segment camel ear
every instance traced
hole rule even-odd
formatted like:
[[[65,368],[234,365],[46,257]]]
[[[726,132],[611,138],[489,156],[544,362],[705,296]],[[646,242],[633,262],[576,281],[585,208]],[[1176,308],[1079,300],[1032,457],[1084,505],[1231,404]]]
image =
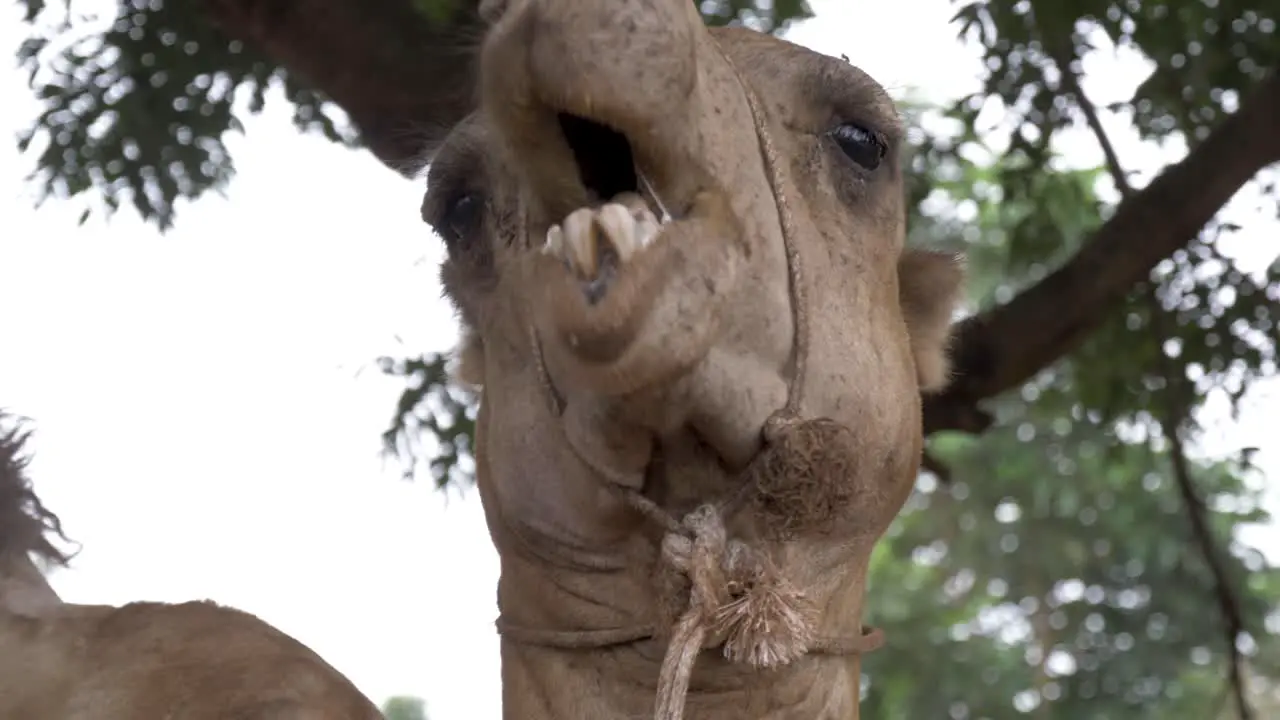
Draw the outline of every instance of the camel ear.
[[[951,335],[953,313],[961,298],[965,276],[964,259],[961,255],[920,249],[906,249],[899,261],[899,294],[901,307],[908,331],[921,391],[926,393],[941,391],[950,382],[948,348]]]

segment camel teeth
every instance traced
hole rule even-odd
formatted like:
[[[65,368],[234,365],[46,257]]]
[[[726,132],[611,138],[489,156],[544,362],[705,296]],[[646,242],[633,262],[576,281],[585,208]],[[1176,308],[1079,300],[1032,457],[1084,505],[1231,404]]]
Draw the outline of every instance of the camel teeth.
[[[552,225],[548,230],[542,253],[559,257],[569,270],[585,280],[595,280],[610,259],[621,265],[627,263],[636,253],[651,244],[661,231],[661,225],[648,205],[638,194],[625,193],[598,208],[584,207],[574,211],[565,218],[562,225]]]
[[[548,230],[546,234],[546,240],[542,249],[543,253],[551,255],[562,255],[564,246],[564,232],[562,228],[559,224],[554,224]]]
[[[575,270],[585,277],[594,277],[598,271],[599,265],[596,212],[589,208],[580,208],[569,215],[564,222],[564,254]]]
[[[658,234],[661,226],[646,205],[627,207],[621,204],[611,203],[601,208],[597,217],[606,237],[616,249],[620,262],[627,262],[635,252],[648,246]]]
[[[638,193],[629,191],[620,193],[612,198],[609,203],[623,206],[631,212],[639,217],[638,213],[645,211],[652,213],[647,200]]]
[[[637,232],[637,224],[629,208],[621,204],[610,203],[601,207],[596,217],[596,222],[600,228],[602,237],[612,245],[618,257],[618,261],[625,263],[641,246]]]

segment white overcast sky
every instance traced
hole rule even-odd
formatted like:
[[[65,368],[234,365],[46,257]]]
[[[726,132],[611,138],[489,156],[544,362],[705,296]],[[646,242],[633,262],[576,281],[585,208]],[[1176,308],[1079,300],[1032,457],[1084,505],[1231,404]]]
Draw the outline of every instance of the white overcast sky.
[[[182,207],[176,230],[164,238],[129,215],[77,227],[78,208],[62,202],[34,210],[22,179],[31,164],[7,139],[0,148],[0,405],[37,420],[36,459],[31,469],[39,490],[83,549],[72,569],[56,573],[53,584],[71,601],[119,603],[134,599],[177,601],[207,597],[254,612],[316,649],[378,702],[393,693],[424,695],[433,720],[497,719],[500,711],[494,601],[497,566],[475,495],[447,498],[424,484],[405,484],[379,457],[379,439],[400,388],[371,364],[377,355],[451,347],[456,330],[435,278],[440,245],[418,220],[420,184],[401,179],[367,155],[294,133],[278,94],[263,117],[246,119],[247,135],[229,138],[240,173],[225,195]],[[899,95],[912,87],[940,100],[974,90],[980,62],[954,38],[949,0],[815,0],[817,18],[793,29],[790,38],[828,54],[845,54]],[[1087,89],[1099,103],[1126,97],[1147,70],[1141,60],[1106,55],[1088,64]],[[1212,450],[1263,444],[1263,434],[1280,422],[1280,403],[1261,392],[1240,425],[1216,433]],[[0,127],[8,137],[27,126],[36,111],[21,70],[0,73]],[[1232,248],[1255,269],[1276,256],[1276,226],[1242,210],[1250,231]],[[1139,145],[1120,121],[1113,123],[1123,160],[1135,169],[1156,168],[1170,153]],[[0,25],[0,47],[15,48],[23,31],[12,3]],[[1071,160],[1091,164],[1099,157],[1086,137],[1064,145]],[[1272,557],[1280,556],[1280,534],[1268,527],[1249,536]],[[1280,458],[1269,448],[1261,459],[1280,478]]]

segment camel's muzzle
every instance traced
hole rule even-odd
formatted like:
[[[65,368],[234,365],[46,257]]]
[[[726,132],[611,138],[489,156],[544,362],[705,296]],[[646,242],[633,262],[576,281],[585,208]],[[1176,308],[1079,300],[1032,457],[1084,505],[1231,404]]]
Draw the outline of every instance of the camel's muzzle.
[[[694,117],[698,66],[698,33],[705,32],[691,3],[680,0],[618,0],[608,3],[573,0],[529,0],[513,4],[491,29],[483,50],[482,83],[493,128],[502,136],[513,170],[524,175],[534,192],[532,225],[547,227],[581,207],[594,206],[629,192],[644,195],[656,216],[679,216],[705,184]]]

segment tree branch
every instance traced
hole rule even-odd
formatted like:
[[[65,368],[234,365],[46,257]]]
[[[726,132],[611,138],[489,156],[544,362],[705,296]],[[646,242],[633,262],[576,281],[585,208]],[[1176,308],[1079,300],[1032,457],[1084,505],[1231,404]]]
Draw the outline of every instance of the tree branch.
[[[332,99],[345,111],[360,132],[364,143],[382,163],[405,175],[416,171],[427,153],[451,127],[474,107],[474,53],[485,29],[473,0],[438,0],[440,20],[432,20],[420,0],[201,0],[200,5],[224,32],[255,47]]]
[[[974,419],[977,403],[1021,384],[1081,344],[1136,285],[1147,279],[1153,266],[1192,239],[1247,181],[1280,157],[1280,69],[1275,69],[1242,102],[1239,111],[1225,118],[1211,134],[1179,162],[1168,167],[1146,187],[1122,200],[1115,213],[1069,262],[1007,303],[966,320],[957,330],[954,359],[955,381],[943,393],[925,399],[925,431],[982,429],[982,423],[959,424]]]
[[[1253,712],[1248,700],[1243,656],[1236,643],[1245,632],[1241,604],[1222,561],[1207,518],[1207,509],[1197,490],[1187,458],[1182,436],[1190,410],[1180,390],[1185,387],[1186,379],[1162,348],[1158,353],[1160,371],[1164,379],[1166,400],[1161,419],[1164,434],[1170,442],[1172,473],[1185,506],[1193,537],[1213,579],[1215,593],[1224,624],[1223,632],[1229,659],[1229,683],[1240,720],[1252,720]],[[1062,88],[1074,98],[1103,152],[1108,170],[1122,198],[1131,198],[1134,193],[1115,148],[1104,128],[1096,108],[1084,92],[1071,62],[1071,55],[1063,51],[1052,58],[1062,77]],[[1152,327],[1160,341],[1173,337],[1154,284],[1150,284],[1147,293]]]
[[[1170,453],[1174,478],[1185,506],[1193,537],[1213,579],[1213,591],[1223,619],[1223,633],[1229,660],[1228,665],[1229,683],[1240,720],[1252,720],[1254,715],[1248,699],[1247,680],[1245,674],[1245,660],[1236,642],[1246,633],[1240,601],[1230,579],[1209,526],[1207,509],[1197,490],[1186,457],[1181,432],[1185,422],[1177,418],[1177,410],[1171,407],[1166,413],[1161,423],[1177,423],[1164,429],[1170,444]]]

